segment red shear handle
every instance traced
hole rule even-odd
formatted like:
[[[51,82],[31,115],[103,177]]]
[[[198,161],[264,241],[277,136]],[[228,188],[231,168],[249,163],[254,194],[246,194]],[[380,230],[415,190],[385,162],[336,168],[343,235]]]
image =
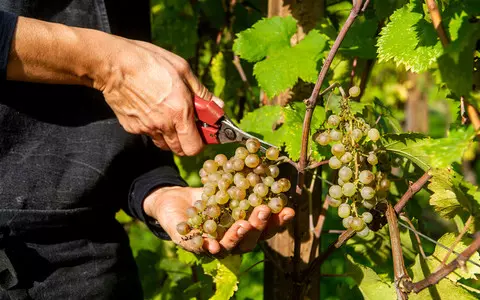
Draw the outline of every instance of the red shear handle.
[[[224,112],[222,108],[217,105],[214,101],[208,101],[201,98],[195,95],[194,98],[195,111],[198,119],[203,122],[209,125],[214,125],[224,116]]]
[[[205,127],[203,122],[199,121],[197,121],[197,127],[203,140],[205,144],[219,144],[219,140],[217,135],[219,130],[217,127],[213,127],[211,126]]]

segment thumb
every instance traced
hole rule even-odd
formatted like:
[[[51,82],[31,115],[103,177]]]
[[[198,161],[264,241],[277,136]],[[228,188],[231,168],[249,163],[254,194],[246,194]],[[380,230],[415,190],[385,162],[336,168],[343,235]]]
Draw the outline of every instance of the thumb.
[[[189,70],[185,75],[185,80],[187,85],[193,93],[201,98],[209,101],[212,100],[219,106],[222,108],[224,107],[224,101],[219,98],[213,95],[200,81],[193,73],[193,72],[190,68]]]

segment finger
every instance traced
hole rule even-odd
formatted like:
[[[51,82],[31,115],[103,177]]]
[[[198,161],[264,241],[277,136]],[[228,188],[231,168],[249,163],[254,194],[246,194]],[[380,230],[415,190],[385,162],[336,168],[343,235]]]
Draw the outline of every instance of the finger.
[[[270,217],[268,221],[265,229],[260,238],[263,239],[268,239],[272,237],[279,232],[283,231],[284,229],[283,227],[289,223],[294,217],[295,216],[295,212],[292,208],[286,207],[281,210],[278,214],[274,214]]]
[[[213,95],[200,81],[193,73],[193,72],[190,67],[184,73],[185,82],[192,92],[199,97],[208,101],[213,100],[215,101]],[[219,100],[216,96],[215,99]]]
[[[224,101],[219,98],[215,96],[213,96],[212,99],[216,104],[222,108],[223,108],[225,104],[224,105]]]
[[[159,148],[166,151],[170,150],[167,143],[166,142],[162,135],[161,136],[160,134],[153,137],[152,138],[153,143]]]
[[[194,202],[200,199],[203,192],[203,188],[199,187],[201,188],[190,188],[191,192],[191,200],[192,206]]]
[[[186,155],[185,154],[181,146],[177,133],[173,130],[169,130],[168,133],[168,135],[163,135],[163,137],[169,149],[176,154],[180,156]]]
[[[250,224],[253,228],[249,231],[241,241],[237,247],[241,253],[250,251],[254,249],[263,231],[267,227],[268,220],[271,214],[271,210],[268,206],[264,205],[259,206],[254,208],[248,220]]]
[[[234,223],[225,234],[223,238],[220,240],[220,244],[226,251],[230,251],[235,248],[243,237],[251,230],[252,230],[252,226],[247,221],[243,220],[239,220]]]
[[[205,238],[204,240],[203,249],[214,255],[220,253],[221,249],[221,247],[218,241],[215,240],[210,238]]]
[[[185,110],[182,115],[182,119],[175,122],[175,128],[179,140],[180,146],[185,154],[185,155],[190,156],[196,155],[202,151],[204,144],[201,137],[196,125],[192,106],[190,106],[185,108]],[[190,99],[187,101],[191,101]]]

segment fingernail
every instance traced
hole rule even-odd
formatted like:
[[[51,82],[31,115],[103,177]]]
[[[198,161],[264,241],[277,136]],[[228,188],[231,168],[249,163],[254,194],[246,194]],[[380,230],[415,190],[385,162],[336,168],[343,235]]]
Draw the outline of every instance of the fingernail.
[[[292,215],[287,214],[289,215],[285,215],[283,218],[284,221],[288,221],[292,219],[294,216]]]
[[[244,228],[240,226],[237,230],[237,234],[239,237],[243,237],[247,232],[248,231]]]
[[[266,221],[268,218],[270,214],[270,212],[268,211],[260,211],[258,214],[258,218],[263,221]]]

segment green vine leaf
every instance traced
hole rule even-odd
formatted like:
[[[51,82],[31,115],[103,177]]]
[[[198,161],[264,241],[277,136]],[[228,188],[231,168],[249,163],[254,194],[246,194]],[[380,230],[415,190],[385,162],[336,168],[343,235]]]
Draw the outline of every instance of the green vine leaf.
[[[434,28],[432,24],[424,20],[424,14],[414,11],[414,2],[395,11],[390,18],[390,21],[382,30],[377,44],[378,48],[378,57],[380,61],[388,61],[392,59],[397,65],[404,65],[405,68],[414,72],[423,72],[430,68],[436,61],[439,56],[443,53],[443,49]]]
[[[322,52],[327,43],[327,39],[316,30],[310,31],[303,40],[293,47],[290,44],[290,39],[297,30],[296,20],[289,15],[288,17],[275,17],[259,21],[251,28],[237,34],[237,38],[234,43],[233,48],[234,52],[242,58],[252,62],[256,62],[254,69],[254,74],[259,84],[265,91],[268,96],[272,97],[295,85],[299,78],[307,82],[315,82],[317,74],[317,62],[323,56]]]
[[[477,187],[464,180],[463,176],[450,169],[438,169],[428,172],[433,175],[427,188],[433,193],[430,198],[430,203],[439,214],[441,216],[445,218],[452,218],[463,211],[467,211],[470,214],[475,216],[480,214],[480,191],[478,191]]]
[[[386,143],[384,146],[386,150],[392,153],[397,155],[408,159],[417,165],[417,166],[426,171],[430,168],[429,164],[429,160],[427,154],[423,151],[422,146],[422,142],[428,138],[422,134],[414,133],[403,133],[401,134],[387,134],[384,136]]]
[[[216,286],[215,294],[209,300],[221,300],[230,299],[238,288],[238,276],[240,268],[241,262],[241,255],[231,255],[223,259],[218,260],[216,259],[209,263],[202,265],[205,273],[213,277],[214,282]]]

